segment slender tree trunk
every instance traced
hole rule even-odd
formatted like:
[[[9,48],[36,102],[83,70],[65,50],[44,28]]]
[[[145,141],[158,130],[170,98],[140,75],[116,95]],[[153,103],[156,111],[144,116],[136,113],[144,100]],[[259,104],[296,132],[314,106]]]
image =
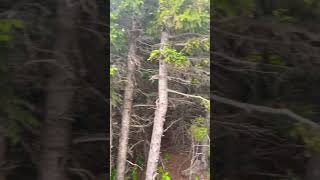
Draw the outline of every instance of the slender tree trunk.
[[[127,152],[129,133],[131,115],[133,95],[135,82],[134,81],[134,74],[136,70],[136,64],[138,60],[137,57],[137,52],[136,41],[138,37],[138,34],[136,20],[133,20],[132,25],[131,38],[128,57],[127,72],[127,83],[125,88],[124,99],[124,103],[122,111],[122,119],[120,136],[119,143],[117,161],[117,180],[124,180],[127,156]]]
[[[46,109],[45,120],[42,126],[42,133],[41,150],[39,168],[39,180],[64,180],[68,179],[65,169],[65,162],[70,142],[71,122],[70,113],[71,103],[74,93],[74,88],[73,83],[75,78],[73,73],[71,64],[66,52],[73,48],[71,47],[76,44],[75,39],[75,33],[74,29],[75,25],[75,18],[77,18],[77,10],[78,6],[67,4],[69,2],[62,0],[57,0],[57,23],[58,28],[57,33],[57,38],[54,49],[56,52],[56,66],[51,68],[51,75],[48,80],[47,92]]]
[[[110,158],[110,167],[109,171],[111,176],[112,170],[113,161],[112,154],[113,142],[113,138],[112,123],[113,125],[112,118],[112,109],[111,96],[110,99],[109,103],[110,109],[110,154],[109,152]]]
[[[3,166],[6,162],[6,152],[7,146],[6,139],[4,135],[2,127],[0,127],[0,167],[4,167]],[[1,170],[0,168],[0,180],[6,180],[6,172]]]
[[[158,90],[159,98],[157,103],[156,104],[156,108],[154,120],[153,124],[152,139],[151,137],[150,148],[148,158],[146,174],[146,180],[152,180],[155,173],[157,169],[157,166],[160,154],[161,139],[163,134],[163,127],[167,110],[168,104],[168,93],[167,88],[168,90],[167,79],[167,66],[163,58],[159,59],[159,73]],[[164,29],[161,34],[161,46],[160,50],[163,50],[166,45],[168,41],[169,34]]]
[[[201,150],[202,155],[201,157],[202,165],[204,169],[208,168],[208,164],[209,160],[208,156],[210,143],[208,137],[205,137],[202,143],[203,147],[202,145]],[[206,122],[205,120],[205,125],[208,129],[208,135],[209,137],[210,127],[210,115],[211,114],[207,113]]]
[[[307,165],[306,176],[306,180],[320,180],[320,153],[312,153],[312,156]]]

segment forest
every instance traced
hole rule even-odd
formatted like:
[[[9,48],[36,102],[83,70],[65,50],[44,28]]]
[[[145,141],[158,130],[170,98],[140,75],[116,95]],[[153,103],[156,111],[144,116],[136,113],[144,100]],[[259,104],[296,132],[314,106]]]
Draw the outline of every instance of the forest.
[[[143,179],[147,180],[160,179],[168,180],[173,179],[210,179],[209,149],[210,143],[209,131],[210,119],[210,61],[209,57],[210,53],[210,23],[210,2],[206,0],[113,0],[111,4],[110,15],[110,46],[111,106],[110,122],[111,154],[111,179],[123,180],[128,176],[133,179]]]
[[[318,118],[320,114],[320,0],[107,0],[1,0],[0,5],[0,180],[154,180],[320,180],[320,127]]]

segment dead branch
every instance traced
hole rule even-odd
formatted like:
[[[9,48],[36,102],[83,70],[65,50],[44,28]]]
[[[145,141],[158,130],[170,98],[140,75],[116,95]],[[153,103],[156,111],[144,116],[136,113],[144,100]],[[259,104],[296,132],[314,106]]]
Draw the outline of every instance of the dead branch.
[[[295,120],[311,126],[316,128],[320,128],[320,125],[313,121],[303,117],[293,112],[288,109],[278,109],[265,106],[255,105],[241,102],[230,99],[216,95],[212,95],[211,97],[213,100],[218,102],[221,103],[229,105],[242,109],[246,110],[248,112],[257,111],[257,112],[273,114],[280,115],[284,115],[289,117]]]
[[[187,94],[176,91],[175,90],[167,89],[167,91],[173,93],[181,95],[188,97],[197,98],[202,100],[206,102],[211,102],[205,98],[204,98],[201,96]]]

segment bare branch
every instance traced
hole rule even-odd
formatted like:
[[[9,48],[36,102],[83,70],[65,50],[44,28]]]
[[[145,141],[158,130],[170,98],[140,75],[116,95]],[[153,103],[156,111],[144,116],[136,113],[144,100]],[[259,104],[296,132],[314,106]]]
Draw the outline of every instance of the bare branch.
[[[179,121],[183,119],[184,118],[180,118],[172,122],[171,123],[164,131],[165,132],[174,124]]]
[[[175,90],[167,89],[167,91],[173,93],[181,95],[188,97],[197,98],[202,100],[206,102],[210,102],[208,99],[204,98],[201,96],[187,94],[176,91]]]
[[[313,121],[303,117],[287,109],[281,109],[271,108],[266,106],[262,106],[256,105],[240,102],[230,99],[216,95],[212,95],[211,98],[217,102],[229,105],[243,109],[247,111],[248,112],[257,111],[263,113],[275,114],[280,115],[284,115],[289,117],[300,122],[307,124],[313,127],[320,128],[320,125]]]
[[[110,138],[106,136],[85,136],[83,137],[79,137],[72,140],[72,143],[75,144],[83,143],[94,142],[105,141],[109,141]]]
[[[142,171],[143,169],[143,168],[136,164],[131,162],[132,161],[126,160],[128,163],[134,166],[135,166],[139,167]]]
[[[209,38],[209,36],[207,35],[205,35],[197,33],[185,33],[183,34],[176,35],[174,36],[170,36],[169,38],[170,40],[177,39],[185,38],[188,37],[186,38],[195,37],[202,37]]]

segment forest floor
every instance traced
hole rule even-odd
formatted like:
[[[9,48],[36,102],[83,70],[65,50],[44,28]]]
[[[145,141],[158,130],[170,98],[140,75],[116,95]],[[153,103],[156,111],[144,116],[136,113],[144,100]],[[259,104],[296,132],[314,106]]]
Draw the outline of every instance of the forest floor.
[[[173,180],[184,180],[188,178],[189,177],[182,176],[182,174],[181,172],[186,169],[190,166],[190,159],[188,155],[188,153],[179,151],[176,149],[165,149],[162,154],[165,157],[162,157],[163,161],[163,166],[164,164],[165,169],[169,174],[170,178]]]
[[[190,167],[190,157],[188,153],[188,152],[183,151],[174,146],[169,146],[171,147],[166,147],[162,150],[161,155],[161,157],[165,172],[168,172],[169,175],[171,180],[188,180],[189,178],[188,176],[184,176],[183,177],[182,172]],[[208,179],[205,174],[207,173],[203,172],[200,172],[199,176],[199,180],[208,180]],[[144,178],[145,171],[141,172],[139,172],[138,177],[139,180]]]

